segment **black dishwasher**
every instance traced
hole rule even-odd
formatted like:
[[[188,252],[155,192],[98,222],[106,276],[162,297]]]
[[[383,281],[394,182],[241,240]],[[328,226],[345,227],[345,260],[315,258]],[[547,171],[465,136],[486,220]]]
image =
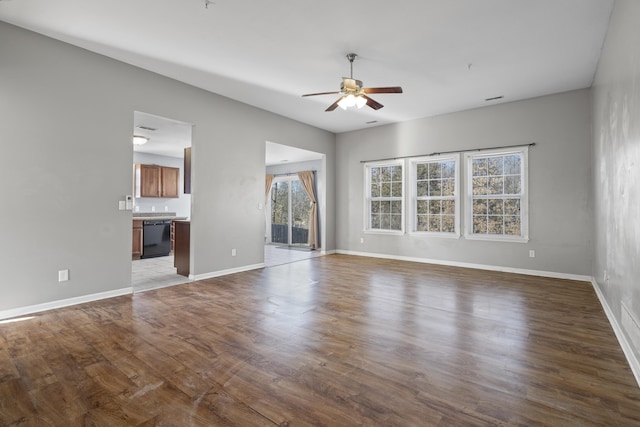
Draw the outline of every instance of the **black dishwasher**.
[[[171,246],[171,220],[143,220],[143,248],[141,258],[148,258],[166,256],[170,254]]]

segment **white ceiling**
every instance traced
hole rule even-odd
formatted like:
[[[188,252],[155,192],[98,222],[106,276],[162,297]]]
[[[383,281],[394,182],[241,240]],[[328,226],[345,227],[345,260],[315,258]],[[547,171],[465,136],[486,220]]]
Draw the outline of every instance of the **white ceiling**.
[[[192,125],[186,123],[141,112],[134,112],[134,124],[133,135],[143,136],[149,138],[146,144],[133,146],[134,151],[139,152],[180,158],[184,157],[184,148],[191,146],[192,136]]]
[[[266,141],[266,147],[265,162],[266,166],[275,165],[285,163],[291,163],[315,160],[322,159],[323,155],[319,153],[284,145]]]
[[[267,110],[334,132],[341,132],[559,92],[591,86],[612,7],[613,0],[281,0],[216,0],[205,9],[205,0],[0,0],[0,19]],[[360,56],[354,65],[354,77],[364,81],[366,87],[402,85],[405,94],[380,94],[373,97],[386,106],[377,112],[371,109],[323,112],[337,97],[333,95],[304,98],[300,94],[338,90],[341,76],[348,76],[349,65],[344,55],[353,51]],[[505,96],[499,101],[484,101],[494,96]]]

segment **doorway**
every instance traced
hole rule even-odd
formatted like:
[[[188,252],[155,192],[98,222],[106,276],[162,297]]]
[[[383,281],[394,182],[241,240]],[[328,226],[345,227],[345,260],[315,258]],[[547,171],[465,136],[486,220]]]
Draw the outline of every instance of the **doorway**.
[[[324,154],[266,141],[266,172],[271,183],[265,187],[265,226],[264,239],[265,243],[264,262],[267,267],[303,260],[324,254],[324,223],[326,212],[326,193],[325,158]],[[317,248],[312,248],[309,243],[311,200],[297,174],[304,171],[313,171],[314,177],[317,213],[318,235]]]
[[[150,114],[136,111],[134,115],[134,124],[133,135],[139,137],[143,144],[133,146],[133,174],[132,178],[134,193],[133,205],[134,239],[135,243],[136,223],[164,222],[169,224],[176,219],[188,220],[191,215],[191,190],[185,185],[185,148],[190,150],[192,143],[192,125],[187,123]],[[149,253],[145,255],[144,250],[148,245],[145,240],[142,254],[136,255],[134,242],[134,253],[132,257],[132,289],[137,292],[185,283],[191,281],[188,277],[178,275],[174,263],[173,251],[170,245],[161,253],[152,251],[153,245],[149,245]],[[160,167],[163,177],[165,172],[167,179],[162,179],[158,185],[170,187],[173,191],[163,188],[159,194],[147,194],[136,189],[141,187],[140,176],[143,169],[148,166],[150,170]],[[143,237],[147,226],[137,232],[142,232]]]

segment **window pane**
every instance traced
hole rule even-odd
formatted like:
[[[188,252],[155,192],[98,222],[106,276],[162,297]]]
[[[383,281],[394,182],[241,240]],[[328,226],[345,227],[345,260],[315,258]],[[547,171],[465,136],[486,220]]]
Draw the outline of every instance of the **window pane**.
[[[440,214],[441,212],[441,201],[439,200],[431,200],[429,204],[429,213],[432,214]]]
[[[476,215],[486,215],[487,213],[487,201],[483,199],[475,199],[477,200],[473,200],[473,214]]]
[[[505,214],[510,215],[519,215],[520,213],[520,200],[518,199],[505,199],[504,208]]]
[[[400,201],[391,201],[391,213],[396,214],[401,214],[402,212],[402,202]]]
[[[402,228],[401,218],[402,218],[400,214],[392,214],[391,217],[391,227],[389,227],[393,230],[401,230]]]
[[[381,175],[381,171],[380,168],[374,167],[370,169],[371,178],[371,182],[380,182]]]
[[[455,232],[455,217],[452,215],[443,215],[442,218],[442,232],[451,232],[451,233]]]
[[[416,176],[418,180],[424,180],[428,178],[428,164],[417,164],[416,167]]]
[[[392,189],[391,196],[394,197],[402,197],[402,183],[400,182],[396,182],[392,183]]]
[[[440,215],[430,215],[429,218],[429,231],[435,232],[439,232],[441,230],[440,223]]]
[[[491,215],[502,215],[503,213],[503,200],[501,199],[489,199],[488,202],[488,214]]]
[[[430,180],[429,183],[429,196],[440,196],[442,195],[441,188],[441,182],[438,180]]]
[[[426,215],[419,215],[417,218],[417,224],[416,231],[428,231],[428,216]]]
[[[486,234],[487,232],[487,228],[486,217],[484,216],[474,216],[473,219],[473,233],[476,234]]]
[[[441,167],[439,162],[431,162],[433,163],[429,163],[429,178],[432,179],[439,179],[441,176]]]
[[[425,200],[418,200],[417,203],[416,210],[417,208],[417,214],[426,214],[428,211],[428,207],[429,201]]]
[[[487,230],[488,234],[504,234],[503,225],[503,217],[501,216],[490,216],[492,215],[488,216],[488,221]]]
[[[390,230],[390,215],[388,214],[382,214],[380,220],[380,229]]]
[[[454,215],[455,213],[455,201],[453,200],[443,200],[442,203],[442,213],[450,215]]]
[[[519,216],[504,216],[504,231],[506,235],[521,235],[521,225]]]
[[[442,177],[445,178],[454,178],[455,176],[455,162],[453,161],[445,161],[447,162],[442,162]]]
[[[381,187],[379,183],[373,183],[372,181],[371,188],[371,197],[380,197],[381,193]]]
[[[508,155],[504,157],[504,174],[521,174],[521,154],[514,154],[512,155]]]
[[[378,214],[372,214],[371,217],[371,228],[374,229],[380,229],[380,215]]]
[[[455,194],[455,180],[453,179],[444,179],[442,182],[442,195],[445,196],[454,196]]]
[[[378,201],[372,201],[371,204],[371,212],[372,214],[376,214],[380,213],[380,202]]]
[[[484,195],[488,194],[488,178],[473,178],[472,184],[473,188],[473,195]]]
[[[504,177],[491,177],[489,178],[488,179],[488,194],[503,194]]]
[[[503,164],[503,156],[498,156],[500,157],[491,157],[487,159],[488,163],[488,175],[493,176],[499,176],[503,175],[504,171]]]
[[[391,181],[391,167],[382,167],[381,170],[381,178],[380,178],[382,182],[387,182]]]
[[[384,182],[382,183],[381,192],[381,197],[390,197],[391,195],[391,186],[390,182]]]
[[[391,168],[391,172],[392,180],[398,182],[402,182],[402,167],[400,166],[392,166]]]
[[[428,195],[428,181],[420,181],[418,182],[417,183],[417,196],[419,197],[423,197]]]
[[[516,176],[509,176],[505,177],[505,185],[504,194],[520,194],[521,187],[520,182],[520,176],[518,175]]]
[[[472,162],[472,174],[474,177],[477,176],[486,176],[487,174],[487,159],[474,159]]]
[[[380,204],[380,212],[384,214],[386,213],[387,214],[391,212],[391,201],[381,201]]]

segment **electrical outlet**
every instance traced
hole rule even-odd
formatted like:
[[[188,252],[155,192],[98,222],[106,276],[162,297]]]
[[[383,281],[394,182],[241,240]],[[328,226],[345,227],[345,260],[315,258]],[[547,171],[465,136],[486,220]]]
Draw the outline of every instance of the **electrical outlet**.
[[[236,249],[234,248],[235,249],[231,249],[231,254],[232,256],[236,256]]]
[[[362,236],[360,239],[360,243],[363,244],[364,243],[364,239]]]
[[[69,279],[69,270],[67,269],[63,270],[59,270],[58,273],[58,281],[61,282],[68,281]]]
[[[534,258],[535,258],[535,250],[529,250],[529,257]]]
[[[125,201],[119,201],[119,210],[125,210],[126,205]]]

